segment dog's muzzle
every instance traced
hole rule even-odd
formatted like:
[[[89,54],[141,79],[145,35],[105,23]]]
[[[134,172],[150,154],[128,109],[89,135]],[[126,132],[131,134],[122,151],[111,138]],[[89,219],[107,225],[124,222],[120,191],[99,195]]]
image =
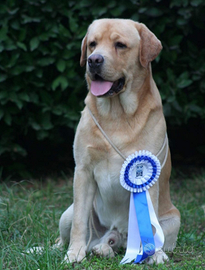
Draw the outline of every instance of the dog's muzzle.
[[[113,82],[114,81],[108,81],[104,79],[101,75],[101,70],[104,62],[104,58],[102,55],[98,54],[93,54],[88,57],[88,65],[89,71],[91,75],[91,90],[92,94],[98,97],[111,97],[118,93],[123,89],[125,82],[125,78],[123,77]]]

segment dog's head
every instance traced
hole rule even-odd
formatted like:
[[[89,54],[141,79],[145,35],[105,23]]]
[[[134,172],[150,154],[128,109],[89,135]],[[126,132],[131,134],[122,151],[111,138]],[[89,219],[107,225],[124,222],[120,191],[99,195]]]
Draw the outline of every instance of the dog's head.
[[[110,96],[111,97],[126,90],[126,87],[128,83],[138,76],[142,75],[144,70],[148,68],[150,62],[156,58],[162,48],[161,43],[151,31],[143,24],[135,22],[131,20],[115,19],[101,19],[95,21],[89,26],[88,31],[82,42],[81,50],[82,50],[80,62],[81,66],[86,65],[86,77],[89,88],[93,95],[100,97]]]

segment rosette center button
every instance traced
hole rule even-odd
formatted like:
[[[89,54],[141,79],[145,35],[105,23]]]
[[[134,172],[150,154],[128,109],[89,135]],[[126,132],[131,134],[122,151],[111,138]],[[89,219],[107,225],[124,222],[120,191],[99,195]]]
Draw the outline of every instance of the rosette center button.
[[[136,168],[136,178],[139,177],[143,176],[143,165],[137,165]]]

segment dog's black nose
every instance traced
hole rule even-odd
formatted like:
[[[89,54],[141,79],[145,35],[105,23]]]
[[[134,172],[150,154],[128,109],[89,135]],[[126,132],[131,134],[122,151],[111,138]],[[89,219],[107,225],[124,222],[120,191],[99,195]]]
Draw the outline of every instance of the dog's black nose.
[[[98,68],[103,64],[104,60],[103,56],[99,54],[92,54],[94,55],[90,55],[88,59],[88,64],[91,69],[95,69]]]

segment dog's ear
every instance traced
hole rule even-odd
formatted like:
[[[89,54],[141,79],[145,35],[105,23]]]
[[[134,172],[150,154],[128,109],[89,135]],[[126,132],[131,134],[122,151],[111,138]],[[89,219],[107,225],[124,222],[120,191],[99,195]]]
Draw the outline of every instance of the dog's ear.
[[[136,27],[140,35],[141,40],[140,41],[140,62],[143,67],[147,68],[150,62],[154,60],[158,55],[160,52],[162,48],[161,42],[157,39],[157,38],[144,24],[140,23],[136,23]]]
[[[81,48],[81,53],[80,62],[80,66],[82,67],[84,66],[86,62],[86,57],[87,59],[86,55],[87,45],[87,34],[86,34],[82,41]]]

